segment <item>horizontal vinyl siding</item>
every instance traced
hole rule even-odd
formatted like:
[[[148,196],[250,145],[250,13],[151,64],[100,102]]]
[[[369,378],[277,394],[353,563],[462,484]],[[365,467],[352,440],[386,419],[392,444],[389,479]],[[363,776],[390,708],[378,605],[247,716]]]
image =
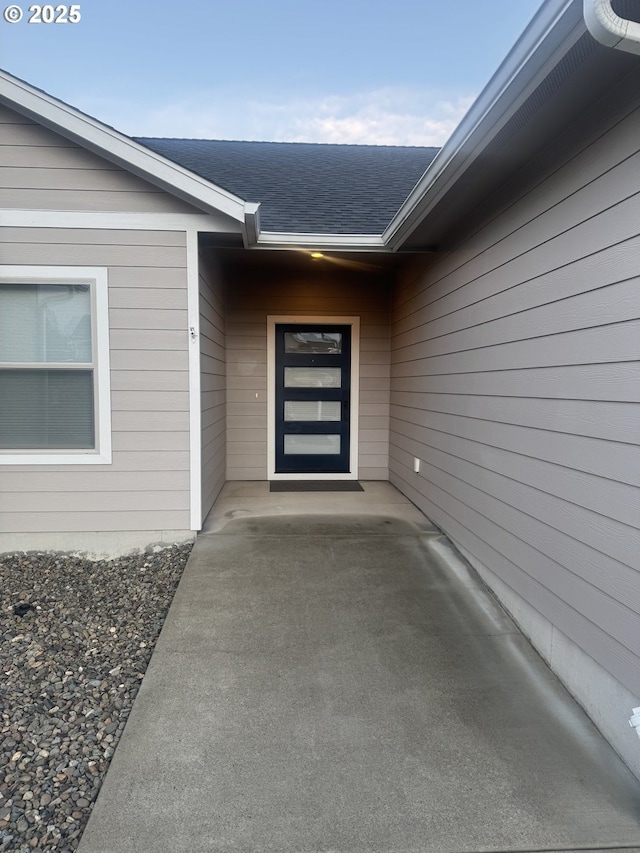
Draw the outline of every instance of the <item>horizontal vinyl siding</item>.
[[[187,303],[185,234],[88,230],[75,232],[41,229],[4,229],[0,229],[3,263],[41,265],[87,265],[107,267],[109,284],[113,464],[109,465],[46,465],[0,466],[0,529],[5,532],[68,531],[189,530],[189,424]]]
[[[640,667],[640,405],[640,113],[619,113],[613,118],[609,109],[609,125],[595,119],[576,129],[571,156],[569,135],[557,146],[557,159],[544,175],[541,161],[531,166],[535,180],[526,194],[495,215],[456,248],[424,270],[408,269],[396,290],[393,309],[390,478],[466,552],[470,553],[637,696]],[[420,474],[413,474],[413,457],[421,458]]]
[[[334,273],[321,277],[315,272],[313,279],[266,276],[258,282],[230,281],[227,321],[227,476],[229,480],[262,480],[267,478],[267,315],[316,316],[359,316],[361,321],[360,338],[359,477],[364,480],[386,480],[388,476],[388,433],[390,376],[389,367],[389,290],[386,283],[364,276],[351,277]]]
[[[53,132],[0,105],[0,208],[52,210],[85,210],[131,212],[194,212],[194,208]]]
[[[210,510],[225,481],[226,471],[226,436],[225,363],[226,357],[225,344],[224,290],[220,273],[212,255],[200,253],[200,333],[202,455],[202,509],[203,521]]]

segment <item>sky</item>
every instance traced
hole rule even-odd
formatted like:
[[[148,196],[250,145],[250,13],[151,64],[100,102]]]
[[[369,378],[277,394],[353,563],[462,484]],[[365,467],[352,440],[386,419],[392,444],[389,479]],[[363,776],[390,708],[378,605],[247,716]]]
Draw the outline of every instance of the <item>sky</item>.
[[[77,23],[45,22],[52,12],[63,16],[59,3],[42,9],[21,0],[14,4],[0,0],[0,67],[129,135],[361,144],[442,145],[508,53],[540,5],[540,0],[293,0],[154,0],[82,0],[68,10]],[[14,24],[6,18],[23,17]]]

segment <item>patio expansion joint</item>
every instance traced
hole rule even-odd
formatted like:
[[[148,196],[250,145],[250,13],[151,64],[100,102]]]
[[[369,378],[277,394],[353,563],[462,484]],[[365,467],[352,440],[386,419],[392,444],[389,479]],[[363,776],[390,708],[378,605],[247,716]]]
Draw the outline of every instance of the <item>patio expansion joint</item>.
[[[640,846],[637,845],[601,844],[596,847],[590,846],[547,847],[525,848],[504,847],[496,848],[483,848],[477,853],[606,853],[620,851],[623,853],[640,853]],[[452,853],[463,853],[463,851],[452,851]]]

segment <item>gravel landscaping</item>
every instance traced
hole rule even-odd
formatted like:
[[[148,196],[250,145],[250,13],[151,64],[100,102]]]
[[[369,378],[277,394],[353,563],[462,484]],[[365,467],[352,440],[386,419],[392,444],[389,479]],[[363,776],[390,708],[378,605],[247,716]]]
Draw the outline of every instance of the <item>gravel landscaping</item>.
[[[164,548],[113,560],[90,561],[77,556],[46,553],[23,553],[0,556],[0,851],[15,853],[62,852],[75,851],[128,716],[191,548],[191,544]]]

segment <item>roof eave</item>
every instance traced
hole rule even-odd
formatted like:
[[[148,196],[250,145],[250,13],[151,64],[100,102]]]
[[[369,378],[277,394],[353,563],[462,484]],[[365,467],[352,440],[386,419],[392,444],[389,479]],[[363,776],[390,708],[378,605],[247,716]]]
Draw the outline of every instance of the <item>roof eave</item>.
[[[386,228],[381,238],[389,251],[397,251],[421,222],[453,187],[532,92],[587,30],[577,0],[548,0],[538,12],[497,71]]]
[[[385,244],[381,235],[353,234],[293,233],[258,231],[256,240],[248,248],[265,249],[282,249],[352,251],[380,251],[385,249]]]
[[[222,213],[245,226],[246,218],[246,201],[215,185],[139,144],[128,137],[5,72],[0,71],[0,101],[24,115],[32,119],[171,194],[207,212]]]

